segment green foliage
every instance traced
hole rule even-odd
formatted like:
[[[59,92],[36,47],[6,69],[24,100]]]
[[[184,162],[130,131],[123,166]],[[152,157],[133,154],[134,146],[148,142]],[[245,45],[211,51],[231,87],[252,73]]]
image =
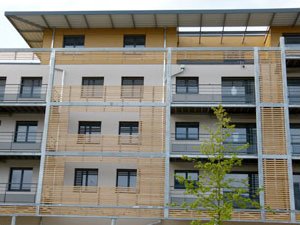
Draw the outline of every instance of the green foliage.
[[[183,157],[184,160],[194,163],[194,167],[200,171],[199,174],[198,181],[193,181],[180,176],[175,177],[180,183],[186,186],[185,194],[194,196],[194,202],[184,203],[180,206],[188,210],[196,210],[198,213],[200,218],[202,213],[206,213],[210,216],[210,220],[203,224],[212,225],[221,225],[225,221],[231,219],[234,206],[241,208],[251,207],[252,208],[259,208],[259,203],[250,198],[244,197],[248,192],[248,180],[240,180],[233,178],[229,178],[225,176],[230,173],[234,167],[242,166],[242,159],[238,158],[236,153],[240,150],[246,149],[248,145],[241,146],[237,147],[228,142],[234,129],[234,125],[231,124],[231,119],[221,105],[213,109],[213,110],[217,120],[215,127],[205,129],[209,132],[209,138],[200,145],[200,153],[207,156],[207,159]],[[198,220],[192,221],[192,225],[198,225],[203,223],[200,219]],[[222,144],[226,141],[226,145]]]

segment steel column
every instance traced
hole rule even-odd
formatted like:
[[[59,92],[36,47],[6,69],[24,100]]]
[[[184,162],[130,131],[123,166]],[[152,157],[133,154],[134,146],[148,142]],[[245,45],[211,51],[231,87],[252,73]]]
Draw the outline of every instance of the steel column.
[[[11,221],[11,225],[16,225],[16,216],[12,216]]]
[[[288,165],[288,176],[290,200],[291,218],[291,222],[296,222],[295,208],[294,191],[293,177],[292,158],[292,152],[291,137],[290,132],[289,111],[289,104],[288,93],[287,78],[286,59],[285,48],[285,44],[284,37],[280,38],[281,57],[282,75],[283,85],[284,107],[284,112],[286,136],[287,159]]]
[[[36,199],[37,208],[36,213],[39,214],[39,205],[41,201],[42,190],[43,180],[45,162],[46,154],[47,139],[48,133],[48,127],[50,114],[51,100],[52,91],[53,87],[53,83],[55,71],[55,50],[52,50],[51,52],[49,66],[49,71],[48,86],[46,98],[46,105],[44,121],[43,136],[41,146],[41,156],[40,163],[39,176],[37,188]]]
[[[170,144],[171,139],[170,134],[171,134],[170,130],[171,124],[171,97],[172,93],[171,88],[171,76],[172,56],[172,52],[171,48],[168,48],[167,54],[166,73],[166,108],[165,112],[166,130],[165,138],[166,136],[165,145],[165,186],[164,205],[165,203],[164,210],[164,218],[168,218],[169,214],[168,208],[169,200],[169,195],[170,183],[169,178],[170,158],[170,150],[171,142]]]
[[[255,76],[255,86],[256,106],[256,112],[257,142],[258,169],[259,183],[259,187],[262,188],[264,187],[263,166],[263,161],[262,142],[262,132],[261,127],[262,129],[261,120],[261,112],[260,91],[260,85],[259,78],[260,74],[259,57],[259,50],[258,48],[254,48],[254,56]],[[264,203],[264,190],[259,193],[260,204],[262,208],[261,214],[262,220],[265,220]]]

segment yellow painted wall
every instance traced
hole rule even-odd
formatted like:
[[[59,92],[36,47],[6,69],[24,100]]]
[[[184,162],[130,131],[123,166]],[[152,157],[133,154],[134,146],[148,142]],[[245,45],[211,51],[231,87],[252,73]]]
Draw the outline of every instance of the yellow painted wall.
[[[272,27],[270,28],[269,39],[266,46],[270,46],[275,47],[279,46],[279,40],[283,33],[300,33],[300,26],[295,26],[297,27]]]
[[[164,41],[164,32],[163,28],[159,28],[127,29],[122,29],[56,29],[55,34],[55,38],[54,47],[58,48],[62,47],[64,35],[85,35],[85,47],[89,48],[92,47],[123,47],[123,36],[126,34],[146,34],[146,47],[163,47]],[[175,47],[177,44],[176,28],[167,28],[167,47]],[[43,48],[49,48],[51,45],[52,34],[52,30],[46,30],[44,33]]]

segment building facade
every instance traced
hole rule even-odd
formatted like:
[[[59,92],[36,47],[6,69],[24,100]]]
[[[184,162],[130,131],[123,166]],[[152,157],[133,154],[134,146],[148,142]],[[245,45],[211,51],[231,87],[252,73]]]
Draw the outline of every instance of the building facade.
[[[208,138],[209,134],[204,128],[213,126],[216,121],[210,108],[221,104],[229,112],[236,129],[230,141],[237,146],[249,143],[249,147],[238,153],[238,157],[243,158],[243,165],[235,169],[229,176],[249,180],[248,197],[259,188],[264,189],[256,199],[263,209],[235,209],[232,220],[228,224],[269,224],[300,223],[300,13],[300,9],[276,9],[250,10],[122,11],[52,12],[6,12],[7,18],[29,45],[29,49],[0,49],[0,56],[0,225],[104,224],[123,225],[173,224],[186,225],[194,218],[208,219],[204,211],[201,215],[170,204],[193,201],[193,196],[184,194],[184,188],[174,177],[179,175],[196,179],[200,171],[195,170],[191,163],[182,160],[183,155],[205,158],[195,147]]]

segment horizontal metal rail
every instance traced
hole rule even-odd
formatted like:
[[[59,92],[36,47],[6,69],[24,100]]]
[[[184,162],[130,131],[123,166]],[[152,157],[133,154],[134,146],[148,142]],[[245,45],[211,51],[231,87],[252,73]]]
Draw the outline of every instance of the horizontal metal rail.
[[[10,203],[8,204],[15,203],[35,203],[36,194],[37,188],[37,184],[35,183],[16,183],[10,182],[12,183],[0,183],[0,203]]]
[[[41,148],[42,132],[0,132],[0,152],[40,152]]]

